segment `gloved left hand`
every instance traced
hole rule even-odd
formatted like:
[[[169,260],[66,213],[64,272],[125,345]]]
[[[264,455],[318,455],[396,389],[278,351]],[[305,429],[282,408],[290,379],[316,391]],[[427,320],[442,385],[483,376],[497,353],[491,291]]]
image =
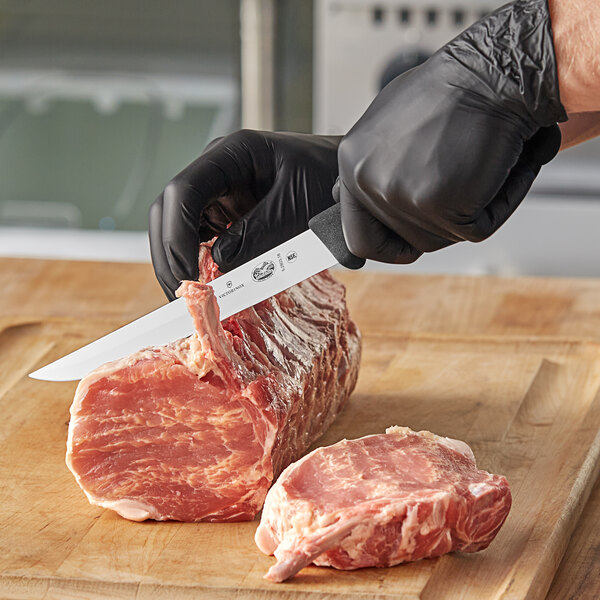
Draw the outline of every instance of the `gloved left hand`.
[[[334,204],[331,191],[338,173],[337,152],[340,137],[290,133],[278,133],[242,130],[212,142],[200,156],[173,179],[151,206],[149,218],[149,234],[153,266],[157,277],[168,298],[173,300],[181,279],[198,279],[198,253],[200,243],[219,236],[212,248],[213,258],[223,272],[231,270],[307,229],[309,219]]]

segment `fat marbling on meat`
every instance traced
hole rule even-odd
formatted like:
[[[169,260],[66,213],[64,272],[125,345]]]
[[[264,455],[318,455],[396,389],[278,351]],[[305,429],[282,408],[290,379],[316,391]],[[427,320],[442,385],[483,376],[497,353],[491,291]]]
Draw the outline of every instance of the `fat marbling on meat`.
[[[506,478],[477,469],[472,451],[464,442],[443,437],[424,431],[418,433],[404,427],[390,427],[385,434],[372,435],[319,448],[287,467],[268,493],[255,539],[260,551],[275,555],[277,562],[267,573],[266,578],[278,582],[286,580],[311,563],[348,570],[364,567],[388,567],[402,562],[437,556],[453,551],[476,552],[488,546],[506,519],[511,505],[510,490]]]
[[[346,308],[344,287],[325,271],[222,322],[212,288],[200,282],[184,281],[177,293],[185,297],[197,331],[193,336],[159,347],[147,348],[121,360],[104,365],[81,380],[71,407],[66,463],[91,503],[113,510],[131,520],[236,521],[253,519],[261,508],[269,486],[283,468],[303,454],[330,426],[356,384],[360,357],[360,335]],[[219,275],[208,245],[200,248],[200,278],[205,283]]]

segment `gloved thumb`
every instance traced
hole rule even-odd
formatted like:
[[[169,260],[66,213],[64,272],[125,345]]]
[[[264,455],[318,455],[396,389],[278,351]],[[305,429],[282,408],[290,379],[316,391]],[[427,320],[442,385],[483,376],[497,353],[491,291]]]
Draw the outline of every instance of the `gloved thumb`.
[[[212,255],[214,260],[217,264],[223,273],[235,267],[230,266],[244,241],[246,233],[246,222],[243,218],[233,223],[228,229],[221,233],[212,246]]]
[[[269,249],[268,247],[264,247],[265,234],[264,230],[263,215],[256,210],[252,210],[219,235],[212,247],[212,257],[223,273],[229,271]]]
[[[323,189],[304,189],[301,185],[307,178],[301,177],[296,181],[292,178],[282,178],[281,182],[276,183],[261,201],[239,220],[235,222],[218,237],[212,248],[212,256],[222,272],[227,272],[301,233],[308,228],[308,222],[311,217],[321,212],[333,204],[333,200],[330,195],[328,186]]]

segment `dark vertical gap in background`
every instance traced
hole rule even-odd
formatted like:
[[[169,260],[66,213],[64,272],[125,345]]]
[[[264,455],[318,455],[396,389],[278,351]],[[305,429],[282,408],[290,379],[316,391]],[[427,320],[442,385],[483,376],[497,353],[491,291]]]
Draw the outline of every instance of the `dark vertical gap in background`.
[[[313,0],[280,0],[276,2],[275,61],[275,130],[306,132],[310,133],[312,129],[312,72],[313,50]]]

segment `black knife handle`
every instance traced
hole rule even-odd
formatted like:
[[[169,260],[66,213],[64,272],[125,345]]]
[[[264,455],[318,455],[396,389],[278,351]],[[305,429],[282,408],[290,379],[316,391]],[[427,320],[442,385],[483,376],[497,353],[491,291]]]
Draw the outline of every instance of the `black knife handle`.
[[[365,265],[365,259],[360,258],[351,253],[346,244],[342,228],[341,213],[341,205],[338,202],[329,208],[311,218],[308,224],[310,228],[328,248],[341,265],[349,269],[359,269]]]

